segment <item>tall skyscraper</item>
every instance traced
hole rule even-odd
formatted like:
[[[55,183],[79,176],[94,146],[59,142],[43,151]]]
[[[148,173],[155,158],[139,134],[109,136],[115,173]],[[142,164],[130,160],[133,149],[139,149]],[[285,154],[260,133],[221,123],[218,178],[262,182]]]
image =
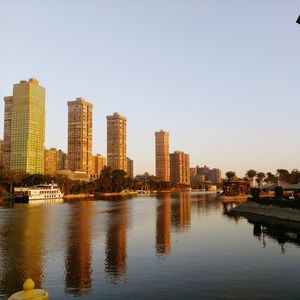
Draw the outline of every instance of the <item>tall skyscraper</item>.
[[[162,130],[158,131],[160,132],[155,132],[155,138],[156,160],[156,177],[160,180],[165,181],[169,181],[170,179],[169,154],[169,133]]]
[[[11,111],[11,129],[9,129],[9,105],[10,100],[5,101],[6,105],[5,122],[7,126],[5,136],[6,143],[9,141],[9,134],[10,136],[10,169],[13,171],[19,171],[33,174],[34,173],[38,173],[42,174],[44,170],[44,151],[45,129],[45,91],[44,87],[40,86],[37,79],[32,78],[27,81],[23,80],[13,86],[13,95]],[[8,144],[5,143],[5,149],[7,155],[9,150]]]
[[[182,185],[180,184],[189,185],[190,183],[190,170],[189,155],[184,153],[185,152],[178,151],[173,152],[175,153],[170,154],[170,178],[172,183],[176,185]]]
[[[3,149],[3,167],[7,170],[11,169],[10,168],[11,148],[11,132],[12,112],[12,107],[13,97],[11,96],[7,96],[9,97],[4,97],[5,106],[4,109],[4,128]]]
[[[82,98],[76,98],[76,101],[68,101],[68,168],[72,171],[80,171],[85,172],[89,174],[92,170],[92,113],[93,105],[84,99]]]
[[[119,169],[123,170],[127,173],[127,152],[126,131],[126,127],[127,119],[123,116],[118,113],[114,113],[113,115],[107,116],[107,164],[112,170]]]

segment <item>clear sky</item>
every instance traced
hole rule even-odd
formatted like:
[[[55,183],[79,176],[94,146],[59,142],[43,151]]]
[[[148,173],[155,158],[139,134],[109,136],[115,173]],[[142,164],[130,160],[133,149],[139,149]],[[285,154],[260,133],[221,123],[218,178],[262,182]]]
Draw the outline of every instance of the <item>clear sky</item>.
[[[36,77],[46,89],[46,147],[56,147],[67,151],[67,101],[81,96],[94,104],[93,119],[93,152],[106,155],[106,115],[119,112],[127,117],[128,156],[134,160],[135,174],[147,171],[153,174],[155,169],[154,132],[161,129],[170,131],[170,151],[181,150],[191,155],[191,166],[205,164],[211,167],[220,167],[223,172],[234,170],[242,177],[250,167],[260,171],[274,171],[279,168],[300,168],[300,25],[295,23],[300,11],[300,1],[286,0],[253,0],[249,1],[233,0],[162,0],[106,0],[53,0],[49,1],[31,0],[0,0],[0,98],[12,94],[12,86],[21,80]],[[3,132],[3,103],[0,108],[0,127]]]

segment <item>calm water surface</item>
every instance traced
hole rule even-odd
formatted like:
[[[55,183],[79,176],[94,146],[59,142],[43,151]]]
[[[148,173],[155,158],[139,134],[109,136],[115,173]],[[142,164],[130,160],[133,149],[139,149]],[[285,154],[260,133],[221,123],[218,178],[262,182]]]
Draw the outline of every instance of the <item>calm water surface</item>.
[[[36,282],[36,286],[45,288],[49,293],[51,299],[67,299],[82,297],[86,299],[287,299],[300,299],[300,233],[267,224],[258,224],[241,217],[230,217],[225,213],[225,209],[213,194],[195,193],[166,194],[155,196],[143,196],[125,200],[106,200],[82,201],[52,204],[16,205],[12,208],[0,207],[0,299],[6,299],[8,295],[21,289],[24,279],[30,277]]]

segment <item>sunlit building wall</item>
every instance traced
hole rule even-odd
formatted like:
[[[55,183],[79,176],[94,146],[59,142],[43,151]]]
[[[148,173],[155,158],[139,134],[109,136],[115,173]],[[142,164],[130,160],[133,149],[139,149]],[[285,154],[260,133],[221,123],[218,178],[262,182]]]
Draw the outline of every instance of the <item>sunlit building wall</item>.
[[[160,180],[165,181],[169,181],[170,179],[169,154],[169,133],[162,130],[158,131],[160,132],[155,132],[155,139],[156,161],[156,177]]]
[[[56,175],[58,169],[57,166],[58,158],[57,160],[58,154],[58,152],[56,148],[52,148],[50,149],[45,149],[44,152],[44,174],[53,176]]]
[[[43,174],[44,170],[44,152],[45,130],[45,90],[39,83],[37,79],[32,78],[27,81],[20,81],[20,83],[14,85],[13,90],[12,112],[11,127],[11,154],[10,169],[13,171],[19,171],[32,174],[37,173]]]
[[[178,184],[182,184],[189,185],[190,183],[190,164],[189,155],[184,153],[185,152],[178,151],[173,152],[175,153],[170,154],[170,178],[172,183],[176,185]]]
[[[114,114],[106,117],[107,119],[107,166],[113,170],[118,169],[123,170],[127,173],[127,128],[126,130],[127,124],[127,119],[123,116],[118,113],[114,113]]]
[[[68,168],[72,171],[82,171],[90,174],[92,170],[92,113],[93,105],[84,99],[82,98],[76,98],[76,101],[68,101]]]

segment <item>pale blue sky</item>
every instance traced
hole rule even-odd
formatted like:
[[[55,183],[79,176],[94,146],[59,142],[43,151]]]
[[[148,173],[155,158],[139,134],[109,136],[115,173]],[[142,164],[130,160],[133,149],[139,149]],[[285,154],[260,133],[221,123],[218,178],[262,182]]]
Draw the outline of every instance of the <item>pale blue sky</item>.
[[[118,112],[128,117],[128,156],[134,160],[135,173],[154,172],[155,167],[154,150],[154,132],[160,129],[170,131],[170,151],[181,150],[191,154],[191,166],[198,164],[221,168],[223,172],[234,169],[241,177],[250,167],[260,171],[274,171],[278,168],[300,168],[300,135],[299,130],[300,100],[300,25],[295,23],[300,11],[300,1],[286,0],[253,0],[249,1],[237,0],[204,1],[196,0],[103,1],[99,0],[53,0],[49,1],[31,0],[0,0],[0,98],[12,94],[12,86],[20,80],[36,77],[46,89],[46,146],[67,150],[67,101],[82,96],[94,104],[93,121],[93,152],[106,155],[106,115]],[[3,105],[0,105],[0,127],[3,132]]]

